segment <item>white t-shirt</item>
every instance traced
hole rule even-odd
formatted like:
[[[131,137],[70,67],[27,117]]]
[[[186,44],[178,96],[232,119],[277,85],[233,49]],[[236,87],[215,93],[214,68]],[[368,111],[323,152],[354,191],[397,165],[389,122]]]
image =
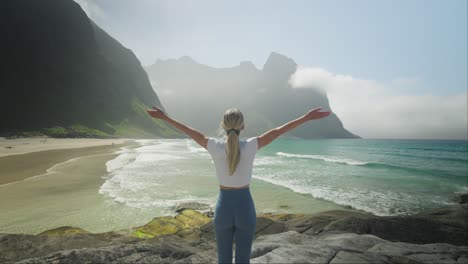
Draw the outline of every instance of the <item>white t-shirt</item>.
[[[246,139],[239,139],[240,156],[240,160],[233,175],[229,176],[229,169],[227,155],[225,150],[226,142],[225,140],[218,139],[209,137],[207,145],[207,149],[213,159],[219,184],[228,187],[240,187],[249,184],[252,176],[252,171],[254,159],[258,148],[258,144],[257,137],[253,137]]]

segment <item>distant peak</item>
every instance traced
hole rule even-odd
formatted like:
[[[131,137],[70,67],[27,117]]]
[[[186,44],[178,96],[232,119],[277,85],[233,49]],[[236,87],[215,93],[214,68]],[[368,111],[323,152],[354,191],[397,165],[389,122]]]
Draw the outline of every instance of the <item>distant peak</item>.
[[[279,53],[272,51],[274,52],[271,52],[268,58],[268,60],[270,59],[274,59],[274,58],[287,60],[291,59],[285,55]]]
[[[265,64],[264,63],[263,71],[266,72],[278,73],[278,71],[280,71],[286,74],[290,74],[294,72],[296,70],[297,64],[290,58],[286,56],[276,52],[271,52]]]
[[[250,61],[241,61],[240,63],[240,67],[247,68],[252,68],[257,69],[255,65]]]
[[[188,56],[183,56],[178,59],[179,62],[188,63],[198,63],[190,57]]]

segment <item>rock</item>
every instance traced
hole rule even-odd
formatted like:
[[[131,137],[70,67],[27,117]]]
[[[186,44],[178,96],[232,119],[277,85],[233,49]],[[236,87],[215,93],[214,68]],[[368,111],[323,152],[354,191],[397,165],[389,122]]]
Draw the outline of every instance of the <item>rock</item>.
[[[444,243],[440,243],[419,245],[401,242],[386,242],[384,243],[380,243],[369,249],[369,252],[377,253],[394,258],[396,257],[400,258],[405,258],[417,263],[462,263],[461,261],[468,258],[468,246],[456,246]]]
[[[383,217],[377,216],[367,213],[355,211],[336,210],[312,214],[273,214],[269,213],[260,215],[276,222],[284,224],[284,231],[288,231],[292,230],[309,235],[319,234],[323,232],[339,231],[362,234],[372,234],[391,241],[398,241],[416,243],[428,243],[443,242],[458,245],[468,244],[468,210],[468,204],[460,204],[423,212],[410,216],[395,216]],[[276,233],[281,231],[267,232],[270,233]]]
[[[196,202],[185,202],[181,203],[180,202],[177,206],[176,204],[176,212],[180,212],[184,210],[185,209],[189,209],[201,211],[210,209],[210,205],[208,204]]]
[[[255,236],[257,237],[262,235],[279,233],[285,231],[285,226],[283,223],[277,222],[268,218],[262,217],[257,217],[256,222],[256,227]]]
[[[38,234],[39,235],[54,235],[73,234],[84,234],[91,233],[87,231],[78,227],[64,226],[53,229],[47,230]]]
[[[256,231],[252,254],[252,263],[427,263],[468,263],[468,249],[466,241],[466,225],[463,221],[468,205],[458,205],[424,212],[413,216],[399,217],[380,217],[353,211],[331,211],[314,214],[264,214],[257,216]],[[191,209],[183,209],[175,217],[169,216],[157,217],[144,226],[102,233],[94,234],[77,227],[65,226],[44,231],[37,235],[11,234],[0,234],[0,263],[82,263],[108,262],[113,263],[214,263],[217,259],[213,220],[202,213]],[[449,241],[461,244],[441,243],[436,239]],[[413,240],[418,242],[407,243],[410,241],[396,242],[399,240]]]
[[[189,209],[185,209],[180,211],[178,215],[174,217],[170,216],[157,217],[145,225],[143,226],[134,228],[133,235],[140,238],[150,238],[161,235],[170,234],[176,234],[185,229],[195,228],[200,227],[213,220],[205,215],[197,211]]]
[[[329,247],[324,247],[315,243],[316,239],[311,236],[301,234],[295,231],[282,232],[283,233],[260,236],[254,242],[251,255],[251,263],[328,263],[330,259],[332,259],[336,252],[336,249]]]
[[[463,193],[465,194],[460,194],[456,195],[453,199],[453,201],[459,204],[464,204],[468,203],[468,193]]]
[[[53,252],[70,249],[90,248],[121,244],[133,243],[139,240],[138,238],[124,236],[110,232],[109,233],[93,234],[70,233],[61,235],[57,233],[54,235],[49,235],[5,234],[0,234],[0,263],[7,263],[17,261],[22,259],[43,256]]]
[[[304,233],[312,235],[317,234],[323,231],[326,226],[335,221],[348,217],[356,217],[362,219],[368,218],[373,215],[358,212],[354,211],[349,211],[334,210],[330,211],[324,212],[319,213],[306,215],[302,214],[287,216],[282,216],[279,220],[285,223],[286,230],[294,230],[300,233]]]
[[[468,247],[440,243],[436,244],[419,245],[407,243],[393,242],[387,241],[372,235],[362,235],[351,233],[324,233],[319,235],[313,236],[302,234],[295,231],[288,231],[281,233],[262,236],[258,237],[253,243],[251,263],[420,263],[457,263],[457,261],[463,261],[468,255]]]
[[[132,244],[100,247],[96,248],[87,248],[58,251],[42,257],[25,259],[16,263],[26,264],[33,263],[189,263],[194,262],[211,263],[216,261],[215,258],[214,249],[201,251],[195,247],[186,244],[182,239],[172,235],[145,240],[141,240],[140,242]]]
[[[323,228],[323,232],[334,231],[341,231],[362,234],[372,234],[388,240],[416,243],[429,243],[442,242],[457,245],[468,245],[468,225],[466,221],[468,218],[468,204],[464,205],[460,205],[428,211],[412,216],[400,216],[380,217],[376,216],[368,217],[359,217],[355,215],[342,218],[331,222]]]
[[[373,254],[366,252],[358,253],[354,252],[342,251],[338,251],[334,258],[329,262],[330,264],[347,263],[371,264],[384,264],[391,263],[389,258],[381,255]],[[403,262],[397,262],[400,263],[405,263]]]
[[[209,211],[204,212],[205,215],[211,218],[215,217],[214,216],[214,211],[211,209],[207,210]]]
[[[468,194],[462,194],[461,196],[460,194],[459,203],[462,204],[467,204],[468,202]]]

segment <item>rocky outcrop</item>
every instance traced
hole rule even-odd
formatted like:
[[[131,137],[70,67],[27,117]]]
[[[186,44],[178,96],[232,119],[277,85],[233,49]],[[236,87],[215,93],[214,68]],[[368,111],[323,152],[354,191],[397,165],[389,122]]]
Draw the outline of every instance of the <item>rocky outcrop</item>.
[[[380,217],[357,211],[331,211],[314,214],[262,214],[257,217],[256,230],[251,263],[465,263],[468,259],[468,229],[465,222],[468,209],[467,203],[429,211],[417,215],[402,217]],[[217,262],[216,243],[213,222],[209,212],[202,213],[192,209],[178,208],[179,213],[173,217],[164,216],[155,218],[144,226],[134,228],[94,234],[80,228],[66,226],[45,231],[37,235],[11,234],[0,234],[0,263],[7,263],[104,263],[213,263]],[[204,208],[204,204],[187,204],[180,207],[191,206]]]
[[[299,233],[295,231],[290,231],[282,233],[262,236],[256,239],[252,248],[251,263],[328,263],[332,264],[339,263],[465,263],[468,259],[468,246],[458,246],[442,243],[420,245],[398,242],[390,242],[372,235],[362,235],[351,233],[327,233],[315,236],[311,236]]]
[[[64,250],[52,253],[42,257],[25,259],[15,263],[20,263],[24,264],[29,263],[86,263],[216,263],[216,256],[212,245],[205,249],[202,245],[196,246],[191,245],[177,236],[171,235],[144,240],[141,240],[135,243],[112,245],[108,245],[92,248],[80,248]]]
[[[448,243],[456,245],[468,245],[468,224],[466,220],[468,217],[468,204],[461,204],[438,209],[426,211],[421,213],[409,216],[377,216],[361,212],[351,211],[343,211],[337,210],[305,215],[285,214],[276,215],[266,214],[263,216],[272,219],[285,225],[285,230],[291,230],[310,235],[337,231],[361,234],[371,234],[392,241],[398,241],[421,244],[428,243]]]
[[[351,233],[326,233],[314,236],[299,233],[293,230],[276,234],[264,235],[257,237],[252,245],[251,263],[419,263],[465,263],[468,259],[468,246],[456,246],[444,243],[437,243],[421,245],[399,242],[391,242],[372,235],[362,235]],[[216,263],[217,259],[216,247],[214,243],[201,240],[196,243],[188,243],[184,239],[174,235],[165,235],[149,239],[141,239],[133,243],[82,247],[82,248],[60,250],[43,256],[24,259],[16,263],[166,263]],[[0,240],[3,244],[4,237],[0,236]]]
[[[135,228],[132,234],[138,237],[143,238],[149,238],[158,236],[166,234],[177,234],[187,229],[191,232],[193,228],[198,228],[206,224],[211,221],[211,218],[199,212],[189,209],[179,211],[179,214],[174,217],[169,216],[157,217],[155,218],[144,226]]]

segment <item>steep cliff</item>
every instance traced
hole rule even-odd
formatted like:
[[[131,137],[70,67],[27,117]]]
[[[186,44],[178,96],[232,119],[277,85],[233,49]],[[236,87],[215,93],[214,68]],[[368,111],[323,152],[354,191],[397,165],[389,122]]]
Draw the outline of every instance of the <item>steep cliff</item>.
[[[2,38],[1,45],[2,68],[0,82],[2,102],[0,106],[0,135],[28,135],[41,133],[53,136],[79,137],[94,136],[102,137],[115,136],[142,136],[177,137],[182,135],[162,121],[150,118],[144,110],[148,106],[155,105],[164,108],[150,84],[146,73],[132,51],[126,48],[91,21],[78,4],[71,0],[7,0],[0,3],[2,13],[0,17]]]

